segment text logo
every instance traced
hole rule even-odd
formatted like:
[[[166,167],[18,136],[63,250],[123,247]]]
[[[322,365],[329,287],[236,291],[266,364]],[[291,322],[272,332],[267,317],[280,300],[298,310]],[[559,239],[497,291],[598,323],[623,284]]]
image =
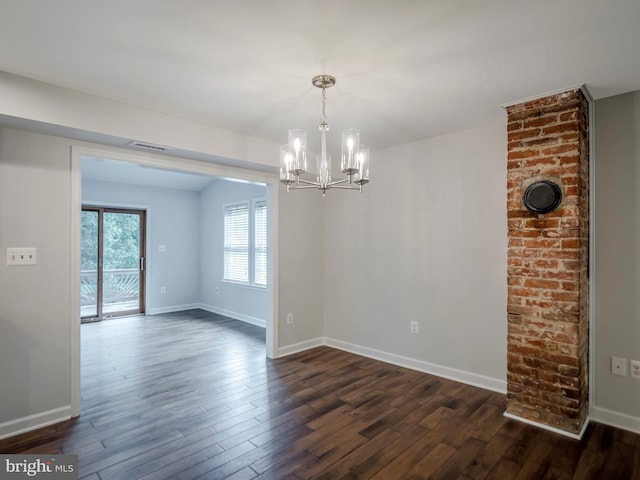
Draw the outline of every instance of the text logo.
[[[77,455],[4,455],[0,454],[0,480],[40,479],[57,480],[78,480]]]

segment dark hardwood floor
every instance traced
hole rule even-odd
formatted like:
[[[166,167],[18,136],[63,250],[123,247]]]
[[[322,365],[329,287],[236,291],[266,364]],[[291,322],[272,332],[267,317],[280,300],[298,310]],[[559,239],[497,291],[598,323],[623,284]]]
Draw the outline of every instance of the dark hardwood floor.
[[[70,453],[79,455],[80,478],[89,480],[234,479],[445,479],[552,480],[586,479],[611,480],[640,479],[640,435],[592,423],[581,442],[503,418],[505,395],[495,393],[324,347],[272,361],[265,358],[264,329],[199,310],[172,314],[114,319],[82,326],[82,416],[72,420],[0,442],[1,453]]]

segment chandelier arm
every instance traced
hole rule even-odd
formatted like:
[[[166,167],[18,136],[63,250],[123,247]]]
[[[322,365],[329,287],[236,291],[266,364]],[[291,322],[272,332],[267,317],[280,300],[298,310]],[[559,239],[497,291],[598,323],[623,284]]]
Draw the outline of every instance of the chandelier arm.
[[[346,178],[342,179],[330,182],[326,185],[331,186],[337,185],[348,182],[351,183],[349,178]]]
[[[334,189],[353,190],[355,190],[362,191],[362,190],[361,186],[344,186],[339,185],[335,186],[332,186],[329,188]]]
[[[307,185],[309,185],[317,187],[321,187],[323,185],[320,183],[302,179],[298,179],[298,182]]]
[[[317,185],[299,186],[289,186],[290,190],[305,189],[320,189],[322,188],[319,184]]]

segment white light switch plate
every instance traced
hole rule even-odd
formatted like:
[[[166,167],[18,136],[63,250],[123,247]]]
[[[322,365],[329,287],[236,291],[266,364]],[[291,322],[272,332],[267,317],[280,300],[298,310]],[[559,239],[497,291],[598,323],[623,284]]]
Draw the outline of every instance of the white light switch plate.
[[[7,248],[6,263],[9,266],[15,266],[36,265],[37,261],[37,248]]]

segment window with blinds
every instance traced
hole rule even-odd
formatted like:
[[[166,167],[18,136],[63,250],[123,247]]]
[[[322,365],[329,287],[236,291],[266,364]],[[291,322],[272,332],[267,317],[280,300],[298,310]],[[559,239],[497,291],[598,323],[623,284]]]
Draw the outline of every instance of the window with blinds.
[[[249,206],[247,202],[244,203],[225,206],[224,213],[224,279],[231,281],[249,283]]]
[[[224,210],[224,280],[232,282],[243,283],[263,287],[267,286],[267,215],[266,200],[260,199],[252,202],[248,201],[225,205]]]

